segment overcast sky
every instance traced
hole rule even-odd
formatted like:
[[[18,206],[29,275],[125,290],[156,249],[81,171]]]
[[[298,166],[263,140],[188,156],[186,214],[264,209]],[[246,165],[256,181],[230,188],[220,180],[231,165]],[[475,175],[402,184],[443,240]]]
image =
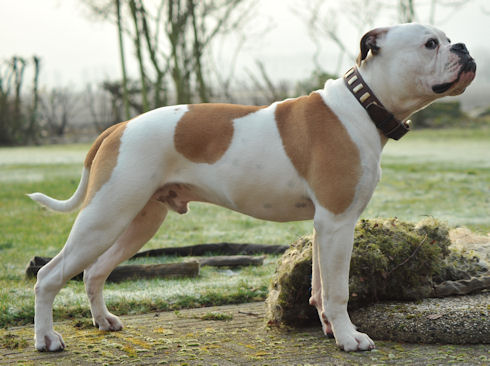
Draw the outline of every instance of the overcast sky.
[[[0,0],[0,60],[16,55],[27,57],[35,54],[42,58],[42,84],[49,86],[66,86],[81,88],[88,82],[99,82],[108,78],[115,79],[120,77],[119,56],[116,27],[110,23],[90,19],[89,12],[76,0]],[[275,80],[286,79],[302,79],[309,75],[313,67],[312,58],[315,48],[304,24],[297,15],[298,8],[308,0],[260,0],[257,15],[248,26],[254,30],[254,22],[271,22],[270,30],[264,35],[255,38],[242,51],[237,73],[245,75],[244,70],[252,68],[256,59],[262,60]],[[490,84],[490,48],[488,40],[490,33],[490,0],[474,0],[447,19],[443,11],[439,13],[443,21],[437,24],[455,42],[464,42],[477,61],[478,69],[475,90]],[[320,60],[327,71],[335,71],[337,60],[328,50],[336,53],[334,46],[326,44]],[[350,49],[353,54],[357,54],[359,34],[350,27],[345,27],[345,36],[351,44]],[[378,19],[377,26],[397,23],[396,17],[387,16],[383,19]],[[421,7],[418,14],[421,20],[428,19],[428,9]],[[345,59],[342,66],[346,68],[355,61]],[[133,64],[132,69],[136,76],[136,69]]]

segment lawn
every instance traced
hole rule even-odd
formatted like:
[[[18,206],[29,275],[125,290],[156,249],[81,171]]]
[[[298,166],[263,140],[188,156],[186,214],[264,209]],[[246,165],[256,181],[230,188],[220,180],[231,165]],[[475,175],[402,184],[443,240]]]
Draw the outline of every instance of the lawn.
[[[364,218],[397,216],[401,220],[417,221],[429,215],[448,222],[450,226],[466,226],[480,233],[490,232],[490,129],[477,130],[432,130],[412,132],[398,142],[391,142],[386,146],[382,161],[383,176],[371,202],[363,214]],[[24,267],[33,255],[53,256],[60,250],[67,236],[76,213],[60,214],[49,212],[28,199],[24,193],[40,191],[58,198],[69,197],[77,187],[83,161],[88,145],[61,145],[55,146],[0,149],[0,327],[33,322],[33,281],[24,278]],[[264,299],[277,257],[268,257],[264,266],[234,270],[203,267],[199,279],[186,279],[135,281],[106,285],[105,295],[110,309],[117,314],[139,313],[154,310],[168,310],[195,306],[234,303]],[[260,221],[210,205],[192,204],[190,212],[185,215],[170,214],[156,236],[146,245],[145,249],[199,243],[223,241],[286,244],[304,234],[311,233],[312,223],[308,221],[282,224]],[[89,315],[89,309],[82,282],[70,282],[55,299],[55,319]],[[180,259],[160,257],[159,261],[174,261]],[[154,258],[136,262],[156,262]]]

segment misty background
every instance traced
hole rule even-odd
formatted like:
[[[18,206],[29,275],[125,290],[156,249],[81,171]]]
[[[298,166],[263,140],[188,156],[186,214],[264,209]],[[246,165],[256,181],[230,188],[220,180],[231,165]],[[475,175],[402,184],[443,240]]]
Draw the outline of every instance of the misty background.
[[[348,0],[344,1],[312,0],[84,0],[24,0],[14,1],[0,0],[0,145],[8,145],[91,140],[96,134],[109,126],[154,108],[173,104],[207,102],[229,102],[243,104],[267,104],[273,101],[308,93],[323,86],[327,78],[338,77],[353,65],[359,49],[359,40],[365,32],[375,27],[413,21],[432,24],[444,30],[452,41],[465,43],[478,64],[476,80],[460,98],[449,98],[416,115],[414,119],[416,128],[425,127],[439,128],[462,123],[473,126],[490,123],[490,48],[487,43],[490,30],[490,4],[483,0]]]

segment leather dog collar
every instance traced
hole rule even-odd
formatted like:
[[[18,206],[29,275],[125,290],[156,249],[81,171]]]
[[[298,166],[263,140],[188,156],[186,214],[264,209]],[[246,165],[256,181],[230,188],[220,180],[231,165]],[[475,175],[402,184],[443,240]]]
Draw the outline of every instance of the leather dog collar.
[[[378,99],[373,92],[367,85],[361,76],[356,66],[354,66],[344,74],[344,81],[347,87],[367,112],[377,128],[381,130],[386,137],[398,140],[406,134],[410,129],[410,119],[405,122],[397,120],[392,113],[389,112]]]

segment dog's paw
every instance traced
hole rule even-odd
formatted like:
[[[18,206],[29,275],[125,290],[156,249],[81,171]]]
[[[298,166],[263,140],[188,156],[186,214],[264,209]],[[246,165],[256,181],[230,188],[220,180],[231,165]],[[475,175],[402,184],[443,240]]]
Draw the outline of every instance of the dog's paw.
[[[116,316],[110,313],[108,313],[103,316],[97,318],[97,319],[93,318],[94,325],[100,329],[98,330],[105,331],[119,331],[123,329],[123,325],[120,319]]]
[[[368,335],[354,330],[347,332],[342,332],[339,334],[335,334],[336,343],[339,348],[347,352],[358,351],[365,351],[374,349],[375,345]]]
[[[44,335],[36,336],[35,341],[35,346],[38,351],[43,352],[56,352],[63,351],[65,347],[65,344],[61,335],[53,330]]]

